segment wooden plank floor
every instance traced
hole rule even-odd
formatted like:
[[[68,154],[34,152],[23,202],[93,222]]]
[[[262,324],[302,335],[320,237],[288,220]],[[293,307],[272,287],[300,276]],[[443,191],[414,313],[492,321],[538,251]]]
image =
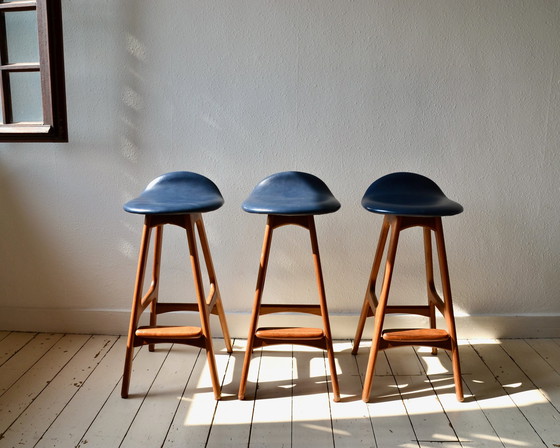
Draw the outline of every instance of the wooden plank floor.
[[[560,339],[462,341],[461,352],[466,399],[462,404],[455,400],[450,358],[444,351],[433,357],[428,350],[408,348],[389,350],[379,356],[371,403],[365,404],[360,399],[369,343],[363,343],[358,356],[351,356],[351,341],[338,341],[335,346],[342,400],[338,404],[333,402],[328,366],[323,352],[299,346],[279,346],[256,351],[251,364],[246,400],[240,402],[236,397],[245,341],[236,339],[234,353],[228,356],[221,340],[216,340],[217,362],[223,385],[223,400],[214,401],[204,353],[187,346],[162,346],[151,354],[145,347],[136,352],[129,400],[120,399],[120,384],[125,342],[123,337],[112,336],[0,332],[0,447],[376,447],[560,447]]]

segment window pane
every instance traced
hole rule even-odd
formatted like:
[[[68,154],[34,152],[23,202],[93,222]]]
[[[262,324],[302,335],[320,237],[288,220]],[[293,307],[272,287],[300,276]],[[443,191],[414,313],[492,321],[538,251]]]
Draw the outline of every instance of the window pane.
[[[5,12],[6,30],[8,57],[8,63],[39,62],[38,38],[37,29],[37,20],[36,11],[13,11],[11,12]]]
[[[9,74],[12,101],[13,122],[43,122],[42,102],[40,72],[14,72]]]

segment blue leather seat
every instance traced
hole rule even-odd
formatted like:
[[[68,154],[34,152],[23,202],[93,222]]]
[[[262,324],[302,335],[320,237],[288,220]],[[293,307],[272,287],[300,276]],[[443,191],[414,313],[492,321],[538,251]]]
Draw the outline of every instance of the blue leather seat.
[[[340,208],[340,204],[323,181],[317,177],[308,173],[293,171],[287,171],[274,174],[266,178],[259,183],[242,205],[243,210],[250,213],[293,216],[302,215],[317,215],[335,212]]]
[[[362,199],[362,206],[369,211],[374,213],[424,217],[449,216],[461,213],[464,209],[460,204],[446,197],[437,184],[427,177],[418,174],[406,172],[398,172],[381,177],[370,185]]]
[[[159,214],[177,214],[200,213],[213,211],[219,208],[224,204],[224,200],[217,186],[209,179],[199,174],[185,171],[178,171],[165,174],[153,180],[138,197],[126,203],[123,208],[127,212],[146,215]]]

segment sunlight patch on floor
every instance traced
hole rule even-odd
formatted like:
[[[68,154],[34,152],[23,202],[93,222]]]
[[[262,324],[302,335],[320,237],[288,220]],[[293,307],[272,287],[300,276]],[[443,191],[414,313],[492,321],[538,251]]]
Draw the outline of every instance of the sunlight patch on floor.
[[[480,439],[481,440],[485,440],[500,443],[504,443],[510,445],[517,446],[521,447],[530,446],[529,444],[524,442],[503,437],[498,437],[486,434],[475,433],[472,438],[476,440]]]

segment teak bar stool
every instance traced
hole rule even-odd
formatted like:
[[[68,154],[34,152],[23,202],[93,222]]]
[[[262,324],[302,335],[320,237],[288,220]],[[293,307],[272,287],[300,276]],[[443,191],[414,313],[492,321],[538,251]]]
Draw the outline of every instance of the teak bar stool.
[[[249,368],[253,349],[276,344],[294,344],[305,345],[326,350],[330,367],[334,401],[339,401],[339,392],[326,299],[314,219],[314,215],[331,213],[340,209],[340,204],[322,180],[310,174],[291,171],[273,174],[259,183],[243,204],[243,210],[247,212],[268,215],[265,231],[247,344],[239,390],[239,398],[244,399]],[[261,304],[273,232],[275,229],[287,225],[295,225],[303,227],[309,231],[320,304]],[[308,313],[322,317],[323,328],[282,327],[278,328],[258,328],[259,315],[282,312]]]
[[[218,379],[209,321],[209,314],[218,314],[227,351],[231,353],[232,348],[222,303],[203,222],[202,213],[212,211],[221,207],[224,201],[217,186],[206,177],[192,172],[171,172],[155,178],[139,196],[123,205],[126,212],[145,215],[129,328],[121,394],[124,399],[128,396],[133,357],[135,347],[149,344],[149,350],[153,352],[155,343],[179,343],[204,348],[206,352],[215,398],[220,399],[220,384]],[[185,229],[190,253],[190,259],[196,294],[196,303],[162,303],[158,301],[160,268],[163,236],[163,229],[166,224],[175,225]],[[201,327],[181,326],[157,326],[157,315],[175,311],[194,311],[199,313]],[[151,233],[155,227],[155,236],[152,281],[148,291],[144,294],[144,279],[147,266]],[[210,283],[209,294],[205,296],[195,233],[196,226]],[[148,326],[138,326],[141,314],[150,305],[150,321]]]
[[[375,316],[371,350],[367,367],[362,396],[363,401],[369,401],[376,360],[379,351],[395,347],[416,345],[432,347],[432,353],[437,353],[437,347],[451,351],[456,395],[459,401],[463,401],[463,394],[458,350],[449,276],[441,217],[459,214],[464,210],[461,205],[447,198],[439,187],[429,178],[413,173],[393,173],[380,178],[369,187],[362,200],[363,207],[371,212],[385,215],[357,329],[352,354],[357,353],[367,316]],[[423,227],[427,287],[428,305],[393,306],[387,304],[400,231],[412,227]],[[384,319],[387,313],[417,314],[429,317],[430,328],[418,329],[383,329]],[[437,292],[434,280],[434,270],[432,254],[432,231],[435,235],[443,298]],[[389,231],[391,231],[382,286],[378,301],[375,288]],[[437,329],[435,313],[436,307],[445,317],[447,330]]]

